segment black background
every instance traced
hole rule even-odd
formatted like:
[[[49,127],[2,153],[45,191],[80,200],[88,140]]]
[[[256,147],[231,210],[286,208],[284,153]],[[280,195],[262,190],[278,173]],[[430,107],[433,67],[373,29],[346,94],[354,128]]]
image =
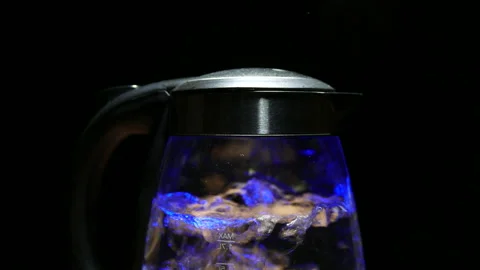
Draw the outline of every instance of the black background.
[[[452,159],[464,158],[462,143],[454,134],[465,134],[466,128],[452,112],[455,105],[468,103],[466,96],[452,94],[453,87],[465,89],[463,80],[452,79],[452,65],[459,76],[464,65],[455,66],[462,50],[453,52],[446,34],[451,26],[432,6],[428,18],[420,7],[407,7],[379,1],[312,1],[278,2],[272,5],[246,2],[230,2],[219,5],[209,5],[181,2],[159,5],[146,12],[127,5],[118,10],[111,7],[85,8],[71,18],[69,13],[60,16],[74,22],[59,33],[59,40],[53,47],[59,57],[57,79],[67,86],[62,97],[72,102],[57,104],[63,112],[54,119],[62,123],[62,134],[68,138],[64,149],[72,149],[74,142],[97,108],[97,95],[103,88],[126,84],[144,84],[171,78],[193,76],[225,69],[244,67],[271,67],[291,70],[317,78],[333,86],[339,91],[364,93],[365,101],[361,113],[357,115],[350,135],[343,139],[356,197],[368,269],[390,269],[401,266],[425,269],[433,264],[438,265],[454,262],[455,269],[462,269],[461,246],[452,244],[454,228],[464,222],[458,208],[469,200],[467,193],[473,183],[452,184],[466,168],[455,170]]]

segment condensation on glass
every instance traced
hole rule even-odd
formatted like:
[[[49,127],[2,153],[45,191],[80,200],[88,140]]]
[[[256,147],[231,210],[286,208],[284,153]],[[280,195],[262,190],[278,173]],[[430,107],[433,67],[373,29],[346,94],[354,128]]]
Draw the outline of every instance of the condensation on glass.
[[[362,250],[356,212],[343,152],[338,137],[332,136],[300,137],[198,137],[178,136],[169,139],[161,172],[158,192],[153,201],[144,257],[144,270],[173,269],[276,269],[336,269],[355,270],[364,269]]]

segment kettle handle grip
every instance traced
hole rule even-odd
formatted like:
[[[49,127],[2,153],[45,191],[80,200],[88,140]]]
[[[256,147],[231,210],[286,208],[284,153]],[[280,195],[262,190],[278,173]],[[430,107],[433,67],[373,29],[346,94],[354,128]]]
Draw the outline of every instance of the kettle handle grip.
[[[103,173],[111,155],[124,140],[133,135],[145,135],[151,132],[152,120],[147,117],[139,117],[134,120],[126,120],[118,122],[108,128],[104,135],[99,137],[97,141],[92,146],[90,151],[86,151],[83,156],[85,161],[80,163],[75,175],[75,182],[74,199],[72,213],[72,224],[74,255],[78,259],[77,263],[81,269],[95,270],[99,268],[97,260],[91,246],[91,236],[88,210],[90,206],[95,204],[98,197],[99,187],[102,183]]]
[[[90,238],[91,236],[88,209],[95,205],[96,191],[95,187],[102,184],[104,169],[112,154],[125,139],[133,135],[146,135],[158,132],[155,128],[159,123],[161,129],[166,129],[167,110],[166,105],[169,99],[169,90],[189,79],[185,78],[155,83],[125,92],[117,96],[103,107],[90,122],[80,138],[75,154],[74,167],[74,185],[71,218],[72,239],[74,258],[80,269],[96,270],[100,268],[92,248]],[[152,116],[151,108],[156,113],[160,113],[157,118],[162,118],[160,123]],[[158,109],[159,102],[163,104],[163,108]],[[148,106],[150,110],[144,110]]]
[[[92,249],[91,234],[92,225],[91,221],[90,209],[94,208],[97,203],[99,188],[102,184],[104,176],[104,171],[112,154],[124,140],[134,135],[148,135],[152,132],[156,124],[155,118],[150,114],[144,112],[140,107],[146,103],[137,102],[136,106],[130,109],[127,104],[127,111],[122,105],[119,111],[117,106],[104,116],[95,118],[95,120],[84,133],[79,142],[75,157],[73,198],[71,214],[72,237],[73,251],[77,266],[81,269],[95,270],[100,269],[96,255]],[[159,95],[155,94],[154,96],[149,97],[150,101],[167,103],[168,94],[162,95],[167,97],[158,99]],[[114,111],[113,115],[109,114]]]

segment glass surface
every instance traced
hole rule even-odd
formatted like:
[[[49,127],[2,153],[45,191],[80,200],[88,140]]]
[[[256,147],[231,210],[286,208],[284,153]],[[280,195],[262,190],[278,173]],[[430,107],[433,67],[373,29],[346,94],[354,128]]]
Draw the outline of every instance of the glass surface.
[[[167,146],[160,176],[158,194],[153,201],[144,257],[144,270],[171,269],[276,269],[319,269],[324,270],[333,269],[364,270],[362,250],[355,208],[342,149],[338,137],[330,136],[302,137],[170,137]]]

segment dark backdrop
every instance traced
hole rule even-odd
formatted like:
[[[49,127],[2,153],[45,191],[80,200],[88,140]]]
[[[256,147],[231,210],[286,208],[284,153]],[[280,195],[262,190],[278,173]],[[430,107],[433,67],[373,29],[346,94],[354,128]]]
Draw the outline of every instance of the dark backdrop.
[[[286,69],[312,76],[328,83],[340,91],[365,93],[365,101],[361,113],[356,116],[350,135],[344,138],[345,148],[355,190],[368,269],[391,269],[395,266],[418,266],[422,269],[439,260],[437,253],[431,251],[448,237],[445,232],[438,234],[438,219],[448,219],[449,213],[454,213],[455,208],[437,196],[445,191],[437,176],[447,177],[447,167],[439,172],[446,160],[433,163],[453,147],[443,139],[436,135],[445,131],[441,126],[453,129],[456,125],[445,112],[445,107],[437,104],[450,84],[443,65],[451,59],[442,37],[443,25],[437,21],[422,20],[421,13],[414,9],[406,15],[399,6],[383,1],[342,1],[322,0],[318,1],[287,3],[280,2],[270,6],[240,2],[231,2],[218,6],[201,7],[201,4],[181,3],[159,6],[147,12],[140,13],[127,6],[126,11],[90,9],[84,14],[75,16],[78,21],[69,29],[64,41],[69,46],[57,45],[64,59],[66,71],[63,79],[68,80],[70,95],[76,101],[64,106],[64,111],[70,118],[72,124],[62,127],[69,132],[72,144],[97,108],[96,96],[102,88],[127,84],[144,84],[171,78],[193,76],[224,69],[244,67],[270,67]],[[442,253],[454,259],[460,253],[456,246],[443,244]]]

